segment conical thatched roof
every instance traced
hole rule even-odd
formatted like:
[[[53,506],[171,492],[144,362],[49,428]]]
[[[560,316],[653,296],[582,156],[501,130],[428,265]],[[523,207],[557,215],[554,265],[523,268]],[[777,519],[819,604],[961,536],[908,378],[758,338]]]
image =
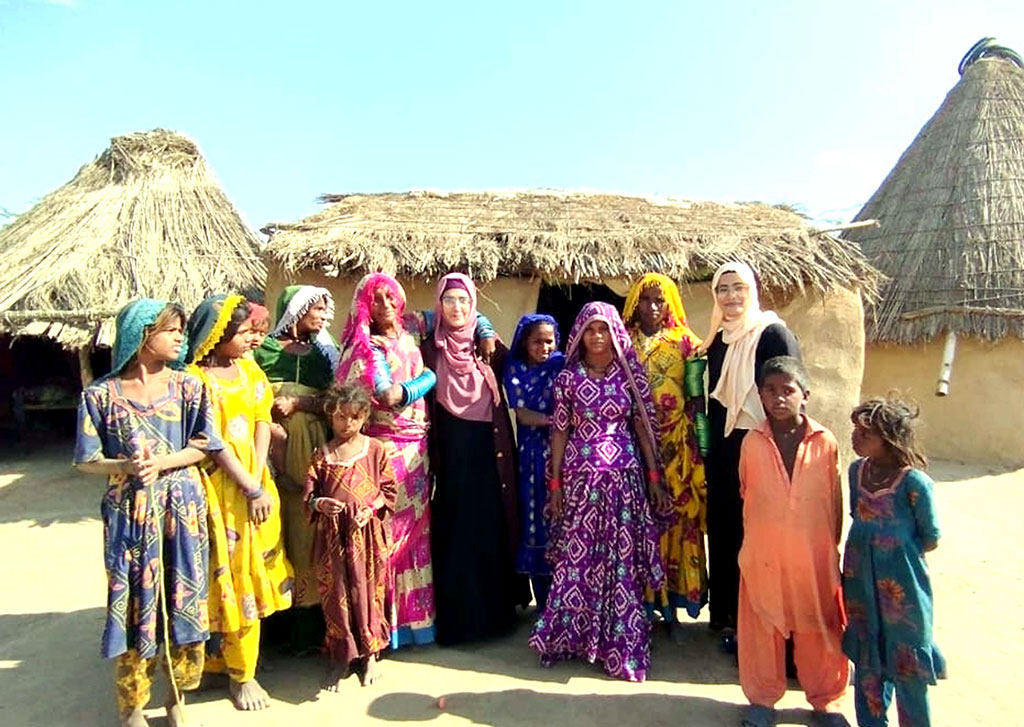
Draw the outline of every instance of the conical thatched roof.
[[[297,223],[272,223],[262,230],[272,236],[264,256],[290,273],[312,268],[330,275],[355,275],[380,269],[403,277],[433,278],[452,270],[466,271],[483,283],[499,276],[538,276],[550,281],[600,280],[611,277],[633,277],[655,269],[680,280],[705,280],[721,262],[739,258],[751,263],[768,286],[787,291],[809,286],[824,290],[838,286],[875,291],[876,273],[864,260],[857,246],[811,229],[804,218],[789,209],[757,203],[733,204],[655,200],[615,195],[534,191],[513,193],[456,193],[416,192],[396,194],[324,195],[325,209]]]
[[[972,48],[961,64],[962,77],[855,219],[877,219],[881,227],[852,230],[844,236],[860,243],[867,258],[889,278],[879,304],[868,313],[868,340],[899,342],[926,340],[946,331],[993,340],[1012,334],[1024,338],[1024,71],[1016,54],[985,39]]]
[[[259,256],[260,241],[240,217],[215,180],[195,143],[182,135],[161,129],[115,137],[106,151],[80,169],[74,179],[42,199],[37,205],[0,231],[0,331],[50,336],[71,347],[90,343],[99,328],[98,342],[109,342],[110,319],[126,301],[142,296],[174,300],[191,309],[212,292],[260,290],[266,274]]]

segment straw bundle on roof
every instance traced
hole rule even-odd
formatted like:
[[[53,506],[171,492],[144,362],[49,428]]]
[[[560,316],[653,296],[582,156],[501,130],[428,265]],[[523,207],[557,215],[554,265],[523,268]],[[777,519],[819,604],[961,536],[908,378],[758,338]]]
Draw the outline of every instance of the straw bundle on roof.
[[[881,227],[854,229],[843,236],[860,243],[867,258],[889,278],[879,303],[868,315],[868,340],[904,343],[928,339],[946,331],[992,340],[1011,335],[1024,338],[1024,72],[1018,55],[984,38],[963,59],[960,79],[856,219],[878,219]]]
[[[181,135],[159,129],[116,137],[98,158],[82,167],[70,182],[43,198],[37,205],[0,231],[0,331],[49,335],[69,347],[85,345],[92,339],[100,323],[107,332],[110,318],[126,301],[142,296],[176,300],[190,309],[212,292],[230,290],[259,291],[267,272],[259,258],[260,241],[240,217],[215,180],[194,142]]]
[[[314,268],[329,275],[352,275],[379,270],[405,277],[433,278],[452,270],[463,270],[482,283],[500,276],[536,276],[558,282],[636,276],[655,269],[680,280],[705,280],[720,263],[737,258],[750,262],[767,285],[780,289],[862,287],[873,293],[876,273],[864,260],[857,246],[811,229],[803,218],[789,209],[761,204],[726,204],[657,200],[613,195],[532,191],[508,194],[415,192],[396,194],[323,195],[327,208],[297,223],[270,223],[263,231],[272,236],[264,255],[289,273]]]

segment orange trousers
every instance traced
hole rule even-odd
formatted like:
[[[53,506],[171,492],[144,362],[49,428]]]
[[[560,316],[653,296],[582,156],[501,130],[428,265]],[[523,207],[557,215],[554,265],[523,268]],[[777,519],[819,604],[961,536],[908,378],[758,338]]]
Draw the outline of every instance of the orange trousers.
[[[737,637],[740,684],[748,700],[753,704],[772,708],[784,695],[787,685],[785,670],[785,641],[787,636],[759,618],[752,606],[741,577],[738,604]],[[833,634],[823,634],[816,632],[793,632],[794,659],[800,684],[813,709],[820,712],[839,711],[839,705],[849,683],[850,667],[848,659],[841,649],[841,632],[837,631]]]

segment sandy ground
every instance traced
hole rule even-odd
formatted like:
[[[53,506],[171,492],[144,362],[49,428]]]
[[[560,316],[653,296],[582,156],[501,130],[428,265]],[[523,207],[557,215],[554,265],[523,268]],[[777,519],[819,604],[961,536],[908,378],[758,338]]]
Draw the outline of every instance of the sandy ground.
[[[476,724],[524,727],[531,725],[685,725],[695,727],[738,724],[743,698],[732,659],[720,653],[704,619],[687,625],[684,645],[675,644],[659,632],[653,644],[651,678],[641,686],[608,679],[595,666],[573,663],[542,670],[526,644],[529,618],[525,616],[517,634],[502,641],[460,649],[420,648],[401,652],[382,663],[383,682],[366,689],[350,678],[339,695],[318,690],[324,666],[319,658],[267,659],[260,677],[274,699],[270,710],[248,714],[235,712],[223,689],[211,688],[190,698],[189,723],[228,727],[291,724]],[[68,467],[70,444],[51,443],[18,450],[0,449],[0,663],[0,726],[115,725],[110,663],[97,656],[105,599],[98,508],[104,482],[76,474]],[[933,466],[943,535],[940,547],[929,559],[935,591],[937,640],[949,660],[951,677],[930,691],[935,725],[1024,724],[1016,699],[1018,656],[1024,643],[1024,578],[1018,560],[1024,493],[1024,471],[1006,472],[939,462]],[[806,704],[795,682],[781,703],[780,724],[811,724]],[[166,724],[161,709],[146,711],[153,725]],[[852,693],[845,713],[852,721]],[[159,688],[152,704],[163,697]]]

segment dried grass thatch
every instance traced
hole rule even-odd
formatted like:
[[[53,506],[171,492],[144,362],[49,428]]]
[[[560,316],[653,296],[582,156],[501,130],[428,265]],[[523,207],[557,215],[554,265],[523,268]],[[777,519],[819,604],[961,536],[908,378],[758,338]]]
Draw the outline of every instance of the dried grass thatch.
[[[925,125],[856,219],[878,219],[880,227],[851,230],[843,236],[860,243],[867,258],[889,278],[879,304],[868,312],[868,340],[904,343],[930,339],[945,330],[992,341],[1012,334],[1024,338],[1024,73],[1018,56],[985,38],[966,55],[961,68],[962,76],[933,117]]]
[[[455,269],[467,272],[483,283],[500,276],[538,276],[548,281],[567,282],[636,276],[655,269],[680,280],[706,280],[720,263],[733,259],[748,260],[768,286],[784,291],[860,287],[873,294],[878,279],[855,245],[811,229],[804,218],[788,209],[758,203],[732,204],[656,200],[615,195],[534,191],[514,193],[456,193],[416,192],[397,194],[323,195],[320,200],[330,206],[300,222],[269,224],[263,231],[272,236],[264,256],[290,273],[313,268],[329,275],[351,275],[380,270],[403,277],[433,278]]]
[[[190,309],[214,291],[259,291],[267,273],[259,257],[260,243],[221,190],[194,142],[174,132],[159,129],[116,137],[97,159],[81,168],[74,178],[0,231],[0,332],[51,336],[70,348],[88,344],[99,331],[99,340],[109,339],[110,319],[126,301],[142,296],[176,300]]]

